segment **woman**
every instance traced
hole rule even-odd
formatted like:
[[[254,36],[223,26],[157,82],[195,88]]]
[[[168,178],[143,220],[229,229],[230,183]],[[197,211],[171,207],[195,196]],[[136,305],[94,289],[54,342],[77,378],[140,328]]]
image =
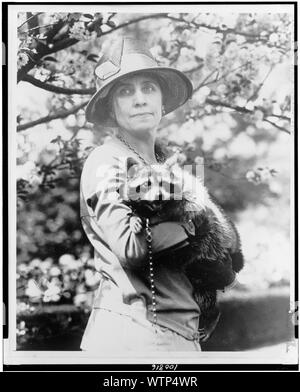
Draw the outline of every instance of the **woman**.
[[[162,263],[157,265],[149,258],[148,245],[144,230],[137,234],[133,232],[129,222],[133,211],[122,202],[118,189],[124,179],[123,175],[126,168],[126,160],[130,158],[146,165],[156,164],[162,160],[156,143],[157,131],[162,116],[174,110],[186,102],[192,93],[192,84],[186,76],[176,69],[158,66],[151,54],[140,41],[130,38],[120,38],[112,47],[110,51],[102,56],[95,70],[97,91],[90,101],[86,109],[87,120],[96,124],[114,128],[114,135],[102,145],[94,149],[84,164],[81,180],[81,214],[82,224],[89,240],[94,247],[96,268],[101,274],[101,279],[92,310],[81,344],[81,349],[103,354],[118,352],[157,351],[200,351],[198,326],[200,311],[193,294],[193,288],[188,278],[180,269],[173,269]],[[151,245],[154,256],[165,254],[188,245],[188,237],[193,234],[193,225],[184,225],[174,222],[158,222],[151,221],[150,226],[152,237]]]

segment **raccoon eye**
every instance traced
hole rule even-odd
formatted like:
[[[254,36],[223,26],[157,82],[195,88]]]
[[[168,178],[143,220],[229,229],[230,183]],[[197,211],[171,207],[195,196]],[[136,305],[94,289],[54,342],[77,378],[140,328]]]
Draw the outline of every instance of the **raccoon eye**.
[[[147,185],[150,186],[152,185],[152,183],[150,179],[149,178]]]

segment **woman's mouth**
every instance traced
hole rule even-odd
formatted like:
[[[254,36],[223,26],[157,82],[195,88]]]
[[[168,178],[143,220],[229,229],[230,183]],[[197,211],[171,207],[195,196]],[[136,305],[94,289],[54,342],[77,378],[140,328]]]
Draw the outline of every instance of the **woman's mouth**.
[[[145,116],[153,115],[154,114],[149,112],[145,112],[143,113],[138,113],[132,116],[132,117],[136,117]]]

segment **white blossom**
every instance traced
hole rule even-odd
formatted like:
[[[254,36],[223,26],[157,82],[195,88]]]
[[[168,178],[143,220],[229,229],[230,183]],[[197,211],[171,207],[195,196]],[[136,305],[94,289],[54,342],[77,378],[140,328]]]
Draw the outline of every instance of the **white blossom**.
[[[18,326],[17,329],[17,334],[18,336],[22,336],[25,335],[28,329],[26,327],[25,321],[21,321]]]
[[[55,282],[50,282],[48,288],[44,293],[44,296],[43,301],[46,302],[51,302],[49,301],[55,302],[59,301],[59,300],[61,296],[61,290],[59,286],[57,286]]]
[[[83,22],[77,21],[79,22],[75,22],[73,26],[70,29],[69,35],[71,39],[72,38],[76,39],[80,41],[86,41],[90,39],[91,38],[91,34],[86,28]]]
[[[82,294],[78,294],[74,297],[73,301],[75,306],[79,306],[78,307],[85,304],[86,302],[87,297],[85,293],[80,293]]]
[[[19,52],[18,55],[17,61],[17,65],[18,69],[20,69],[27,64],[29,60],[29,56],[25,53],[23,52]]]
[[[100,279],[100,275],[98,273],[94,273],[92,270],[88,269],[87,269],[84,274],[85,276],[85,281],[86,285],[91,287],[95,286],[99,283]]]
[[[61,12],[59,13],[51,13],[51,14],[47,23],[52,24],[54,24],[61,20],[65,19],[68,14],[67,13],[63,13]]]
[[[41,298],[42,294],[42,292],[40,288],[38,286],[34,279],[29,279],[26,290],[25,289],[25,293],[28,297],[35,298]]]
[[[50,270],[49,272],[50,276],[59,276],[61,273],[61,271],[59,267],[55,266],[53,266]]]
[[[211,90],[206,86],[203,87],[202,87],[197,91],[193,95],[193,99],[199,104],[203,104],[206,100],[207,96],[209,95]]]

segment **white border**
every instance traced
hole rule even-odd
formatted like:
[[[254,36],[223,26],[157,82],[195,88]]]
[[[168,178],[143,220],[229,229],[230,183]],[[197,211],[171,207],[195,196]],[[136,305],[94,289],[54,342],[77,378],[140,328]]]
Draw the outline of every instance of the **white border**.
[[[191,5],[184,4],[184,2],[178,2],[178,4],[160,4],[158,0],[156,4],[143,4],[127,5],[124,0],[124,5],[118,5],[113,2],[108,5],[98,5],[96,1],[94,5],[89,5],[87,6],[93,8],[93,12],[98,10],[103,12],[134,13],[152,13],[157,12],[156,9],[160,12],[170,12],[175,13],[180,12],[187,13],[187,6],[191,12],[212,12],[212,6],[219,12],[223,14],[227,13],[254,12],[253,5],[249,4],[231,4],[228,6],[224,0],[224,4],[212,4],[208,5],[204,4],[196,4]],[[9,7],[18,8],[18,12],[27,11],[36,12],[41,11],[42,8],[46,8],[48,12],[66,12],[66,5],[42,5],[38,4],[28,5],[18,4],[20,5],[11,5]],[[287,12],[292,12],[291,10],[293,6],[288,4],[273,4],[270,0],[270,5],[262,4],[255,4],[255,7],[259,8],[259,12],[282,13]],[[73,12],[82,12],[83,7],[85,12],[87,11],[86,6],[82,6],[82,2],[73,2],[69,1]],[[68,5],[68,7],[68,13],[70,10]]]
[[[124,354],[101,357],[95,355],[87,354],[83,352],[66,351],[62,352],[46,351],[34,351],[30,352],[26,351],[11,352],[7,353],[5,360],[6,364],[16,365],[23,364],[93,364],[150,364],[148,365],[157,364],[227,364],[284,364],[289,365],[298,363],[298,348],[296,345],[288,350],[284,348],[279,355],[274,356],[274,353],[252,352],[176,352],[161,353],[153,352],[137,355],[125,356]]]
[[[274,354],[250,352],[202,352],[199,358],[199,353],[149,353],[145,356],[126,357],[121,355],[108,357],[96,357],[83,352],[51,351],[16,351],[16,235],[9,235],[10,260],[9,265],[9,274],[10,278],[9,285],[10,302],[9,311],[9,340],[4,344],[5,364],[97,364],[132,363],[149,364],[156,363],[217,364],[298,364],[298,347],[286,352],[282,352],[280,356],[274,357]],[[9,28],[8,35],[8,59],[9,63],[8,76],[9,100],[8,122],[10,130],[16,129],[16,109],[14,105],[13,98],[17,92],[17,86],[15,82],[15,76],[17,72],[16,57],[17,49],[16,45],[17,41],[17,12],[28,11],[34,12],[44,10],[48,12],[66,12],[66,5],[59,5],[34,4],[30,5],[10,4],[8,11],[8,22]],[[212,12],[212,5],[215,12],[230,13],[253,12],[253,5],[217,5],[212,4],[208,5],[158,4],[130,5],[132,6],[110,4],[112,5],[93,5],[93,11],[112,12],[148,13],[159,12],[187,12],[187,6],[191,12]],[[15,191],[16,133],[9,131],[9,150],[10,154],[9,167],[9,206],[10,228],[16,227],[16,196]],[[259,12],[287,12],[293,14],[293,5],[281,4],[259,5],[255,4],[255,11],[259,8]],[[70,1],[69,12],[72,5],[72,12],[86,11],[86,7]],[[293,144],[291,140],[291,154],[292,158],[291,183],[294,170]],[[291,230],[294,234],[293,221],[293,213],[291,213]],[[292,250],[294,245],[293,236],[291,234]],[[293,200],[293,190],[291,186],[291,200]],[[291,298],[293,298],[293,290],[291,286]]]

